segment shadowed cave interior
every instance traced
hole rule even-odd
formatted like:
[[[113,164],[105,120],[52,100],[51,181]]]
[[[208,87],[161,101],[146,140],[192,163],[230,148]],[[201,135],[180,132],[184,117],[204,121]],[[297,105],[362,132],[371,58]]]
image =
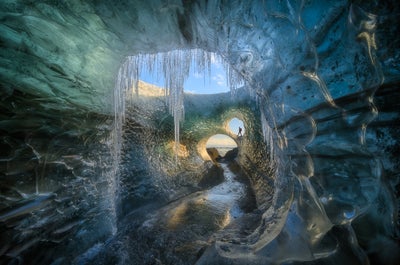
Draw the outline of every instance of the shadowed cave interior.
[[[399,25],[400,5],[395,1],[224,1],[220,0],[166,1],[107,1],[97,0],[47,1],[5,0],[0,3],[0,76],[1,80],[0,125],[0,264],[263,264],[312,265],[349,264],[394,265],[400,263],[399,226],[399,103]],[[224,66],[231,92],[214,94],[185,93],[183,86],[192,66],[207,76],[216,56]],[[236,146],[223,156],[206,146],[211,136],[224,133]],[[145,70],[165,78],[165,89],[140,81],[140,74]],[[243,136],[229,126],[233,118],[243,121]]]

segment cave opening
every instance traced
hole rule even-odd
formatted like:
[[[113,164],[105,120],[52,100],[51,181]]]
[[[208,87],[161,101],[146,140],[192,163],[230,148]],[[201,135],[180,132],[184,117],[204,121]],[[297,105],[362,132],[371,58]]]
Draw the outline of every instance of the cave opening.
[[[235,69],[219,54],[200,49],[180,49],[150,54],[140,53],[132,56],[128,56],[119,69],[114,95],[114,99],[116,123],[124,123],[126,100],[136,103],[138,96],[145,98],[151,96],[159,96],[164,92],[166,105],[173,118],[175,149],[179,150],[179,145],[181,130],[181,123],[184,119],[186,110],[194,106],[198,109],[202,108],[202,111],[208,112],[208,105],[220,105],[219,112],[223,112],[225,107],[220,104],[229,89],[232,94],[239,89],[243,89],[245,82],[241,74]],[[148,81],[159,86],[149,85],[140,80],[142,76]],[[185,98],[198,98],[190,103],[185,105]],[[149,102],[144,104],[142,99],[139,107],[153,104]],[[198,106],[196,101],[202,102],[203,106]],[[213,97],[207,96],[211,94],[216,94]],[[122,131],[116,133],[121,136]]]
[[[219,161],[224,160],[222,161],[230,160],[234,159],[237,155],[238,151],[238,146],[235,140],[229,136],[225,134],[215,134],[208,139],[206,145],[206,149],[212,161]]]
[[[245,133],[245,128],[244,124],[242,120],[236,117],[233,117],[228,123],[228,127],[231,134],[236,134],[237,137],[242,137]]]

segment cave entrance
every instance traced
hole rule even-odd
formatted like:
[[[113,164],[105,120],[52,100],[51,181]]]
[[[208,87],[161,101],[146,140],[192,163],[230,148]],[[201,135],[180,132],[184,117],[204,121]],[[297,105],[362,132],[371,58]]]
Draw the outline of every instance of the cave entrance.
[[[127,97],[133,101],[138,100],[141,94],[145,96],[146,100],[140,107],[151,108],[153,103],[148,101],[147,98],[156,98],[158,103],[162,103],[158,98],[163,94],[166,98],[168,109],[173,118],[174,126],[174,136],[175,150],[179,149],[180,136],[181,132],[181,122],[184,120],[186,107],[184,101],[190,93],[205,98],[203,94],[216,94],[216,97],[225,98],[228,91],[234,91],[246,84],[242,75],[230,66],[224,58],[216,53],[199,49],[186,49],[184,50],[175,50],[151,54],[139,54],[127,57],[120,69],[118,73],[117,83],[115,91],[116,98],[115,102],[116,108],[116,113],[124,113],[125,111],[125,101],[126,95],[131,95]],[[149,87],[146,93],[140,92],[144,89],[140,85],[143,79],[154,84],[158,87]],[[123,120],[124,114],[116,118]],[[207,113],[207,108],[202,110]]]
[[[208,140],[206,144],[206,150],[212,161],[217,162],[223,160],[229,160],[227,161],[234,159],[237,155],[238,151],[238,147],[237,144],[234,139],[233,140],[230,136],[223,134],[217,134],[212,136],[208,139]]]
[[[214,94],[225,93],[242,86],[244,82],[241,77],[219,54],[199,49],[186,49],[184,50],[175,50],[151,54],[139,54],[127,57],[127,61],[123,67],[123,71],[129,75],[127,78],[133,81],[128,87],[141,96],[139,79],[143,83],[153,85],[164,90],[166,95],[173,94],[175,90],[180,90],[190,94]]]

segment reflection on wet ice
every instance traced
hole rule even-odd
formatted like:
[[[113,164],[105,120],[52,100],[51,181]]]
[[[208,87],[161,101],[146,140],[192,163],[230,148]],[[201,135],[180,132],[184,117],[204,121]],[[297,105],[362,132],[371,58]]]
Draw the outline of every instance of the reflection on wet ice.
[[[243,184],[235,180],[235,174],[230,170],[226,164],[220,164],[224,171],[224,182],[208,190],[196,193],[194,196],[189,196],[185,198],[175,207],[168,212],[167,217],[167,228],[171,230],[176,230],[182,227],[194,224],[202,225],[210,229],[217,230],[223,228],[229,224],[232,220],[241,216],[243,212],[239,205],[239,200],[245,197],[245,188]]]

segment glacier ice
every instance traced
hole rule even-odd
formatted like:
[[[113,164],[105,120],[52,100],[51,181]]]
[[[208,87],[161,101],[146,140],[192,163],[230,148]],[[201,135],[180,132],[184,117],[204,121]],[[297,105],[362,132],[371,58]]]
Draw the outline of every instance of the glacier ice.
[[[141,261],[145,263],[204,264],[398,264],[399,260],[399,107],[398,103],[399,59],[398,15],[400,7],[396,1],[279,1],[265,0],[243,1],[200,0],[190,1],[39,1],[8,0],[0,2],[0,76],[1,80],[0,161],[0,252],[2,264],[130,264]],[[239,145],[238,163],[248,173],[258,209],[244,218],[255,225],[244,229],[246,223],[241,221],[214,234],[208,242],[199,239],[181,247],[176,236],[174,252],[166,247],[170,233],[159,235],[148,227],[157,227],[156,219],[147,219],[143,212],[155,212],[164,204],[182,197],[194,190],[204,174],[215,171],[203,155],[207,138],[219,132],[230,135],[225,126],[235,116],[245,123],[246,133]],[[213,53],[223,58],[233,93],[207,96],[183,94],[183,84],[191,66],[209,73]],[[167,99],[157,96],[140,99],[140,67],[165,77]],[[171,143],[187,151],[188,156],[175,161],[171,153]],[[137,227],[144,223],[149,234],[141,234]]]

